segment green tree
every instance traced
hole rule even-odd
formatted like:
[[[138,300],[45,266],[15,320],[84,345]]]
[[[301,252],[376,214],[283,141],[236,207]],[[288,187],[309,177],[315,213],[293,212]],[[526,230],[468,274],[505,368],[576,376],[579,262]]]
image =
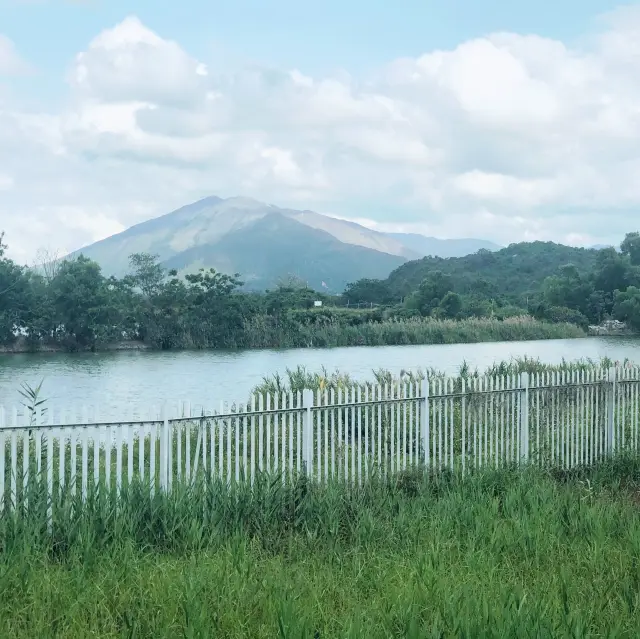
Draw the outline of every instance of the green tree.
[[[449,291],[442,299],[439,304],[438,309],[440,312],[440,316],[449,319],[455,319],[459,317],[462,310],[462,298],[456,293]]]
[[[19,266],[6,256],[7,247],[4,241],[4,233],[0,231],[0,343],[12,343],[15,339],[17,332],[25,328],[30,309],[29,281],[28,272],[23,267]]]
[[[590,315],[589,298],[592,292],[592,286],[587,277],[583,277],[575,265],[569,264],[561,268],[559,274],[548,277],[543,282],[543,299],[549,307],[574,309],[584,316]]]
[[[246,315],[243,296],[236,293],[242,284],[238,274],[232,275],[223,274],[212,268],[207,270],[201,269],[198,273],[186,275],[188,312],[188,330],[194,345],[202,347],[232,347],[237,345]]]
[[[630,263],[634,266],[640,266],[640,232],[633,232],[631,233],[627,233],[623,241],[620,246],[621,253],[629,257]]]
[[[619,254],[614,248],[607,248],[598,251],[596,262],[593,273],[593,290],[597,290],[602,291],[606,294],[613,294],[615,290],[624,291],[629,284],[630,266],[628,256]]]
[[[364,278],[352,283],[348,283],[342,296],[345,303],[354,304],[373,304],[386,305],[392,302],[393,298],[387,282],[381,280]]]
[[[57,331],[69,348],[84,347],[88,346],[93,347],[117,337],[120,326],[117,311],[110,303],[107,283],[98,264],[82,255],[75,259],[64,261],[50,285],[50,294],[57,324]]]
[[[417,290],[407,301],[407,307],[416,309],[424,316],[430,315],[434,309],[438,307],[445,295],[453,289],[453,279],[439,270],[435,270],[422,280]]]
[[[158,255],[154,255],[146,253],[135,253],[130,256],[129,261],[131,270],[130,279],[132,285],[139,288],[145,297],[151,297],[158,294],[165,278],[165,269],[160,265]]]
[[[613,313],[615,318],[626,323],[632,328],[636,330],[640,330],[640,288],[629,286],[626,291],[616,291],[614,301]]]

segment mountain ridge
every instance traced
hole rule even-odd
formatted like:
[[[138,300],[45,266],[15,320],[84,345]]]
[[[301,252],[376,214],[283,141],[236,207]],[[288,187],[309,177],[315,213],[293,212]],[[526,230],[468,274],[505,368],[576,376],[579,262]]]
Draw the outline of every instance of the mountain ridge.
[[[209,196],[168,213],[135,225],[119,233],[76,251],[72,255],[83,254],[99,263],[107,275],[123,276],[128,270],[130,254],[143,252],[157,255],[162,265],[183,272],[212,267],[227,273],[240,273],[248,288],[271,287],[284,276],[295,274],[313,287],[325,282],[330,290],[340,292],[347,283],[363,278],[382,279],[403,263],[422,257],[420,239],[424,240],[423,245],[438,248],[447,256],[456,251],[477,250],[495,244],[482,240],[439,240],[413,234],[389,234],[367,228],[354,222],[331,217],[311,211],[283,208],[244,197],[221,198],[216,196]],[[297,265],[301,274],[295,273]]]

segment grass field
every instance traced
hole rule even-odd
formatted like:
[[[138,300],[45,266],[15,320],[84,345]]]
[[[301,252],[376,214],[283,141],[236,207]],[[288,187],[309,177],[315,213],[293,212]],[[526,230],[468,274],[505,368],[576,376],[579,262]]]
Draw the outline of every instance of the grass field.
[[[460,479],[445,475],[437,479],[405,474],[394,484],[371,483],[367,488],[313,486],[302,481],[286,489],[277,478],[232,492],[217,484],[150,498],[144,487],[131,487],[117,509],[107,496],[93,495],[84,506],[71,500],[56,508],[52,535],[47,532],[46,505],[35,488],[30,497],[28,514],[0,520],[0,637],[230,637],[281,638],[324,637],[636,637],[640,635],[640,460],[625,458],[596,469],[567,475],[505,470]]]

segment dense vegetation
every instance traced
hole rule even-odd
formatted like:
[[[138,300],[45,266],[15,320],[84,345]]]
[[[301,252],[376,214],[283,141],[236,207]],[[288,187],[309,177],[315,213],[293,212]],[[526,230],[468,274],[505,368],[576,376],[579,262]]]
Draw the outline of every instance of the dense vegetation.
[[[434,478],[405,472],[392,482],[372,481],[362,488],[341,485],[317,486],[303,480],[285,487],[277,477],[257,481],[252,491],[245,487],[230,490],[216,482],[206,492],[198,485],[150,498],[145,487],[129,486],[116,509],[113,501],[92,491],[86,504],[70,497],[65,508],[58,509],[50,535],[46,523],[46,504],[35,486],[29,497],[29,513],[0,518],[0,635],[7,637],[250,637],[261,638],[372,637],[636,637],[640,632],[639,568],[640,524],[637,496],[640,489],[640,462],[622,458],[595,469],[553,474],[515,470],[487,471],[464,479],[446,474]]]
[[[179,277],[175,271],[166,273],[155,257],[147,254],[133,254],[130,261],[130,274],[121,278],[103,276],[98,264],[83,256],[59,261],[46,261],[38,268],[20,267],[7,257],[0,238],[0,344],[11,347],[18,339],[22,347],[37,349],[48,346],[71,350],[98,349],[126,340],[134,340],[153,348],[252,348],[442,343],[570,337],[582,336],[583,332],[560,317],[558,323],[540,322],[523,316],[524,310],[499,302],[490,310],[479,308],[477,313],[462,313],[453,293],[447,293],[435,309],[416,307],[414,295],[405,304],[363,303],[352,306],[352,291],[368,286],[366,280],[352,286],[342,296],[332,296],[309,289],[294,280],[283,281],[276,289],[262,293],[243,292],[239,278],[207,269]],[[313,307],[317,299],[323,303],[322,308]],[[440,293],[427,293],[431,299]],[[426,290],[422,284],[418,294]]]
[[[246,292],[239,277],[209,269],[179,277],[176,271],[166,272],[154,255],[132,254],[129,274],[123,278],[105,277],[97,263],[84,257],[45,261],[37,270],[19,266],[7,257],[0,234],[0,346],[10,346],[19,338],[23,347],[37,349],[45,345],[73,349],[99,348],[124,340],[134,340],[153,348],[254,348],[439,343],[577,336],[590,325],[613,317],[640,331],[640,233],[628,233],[619,249],[582,249],[541,242],[515,244],[495,252],[484,250],[462,258],[428,257],[399,266],[386,280],[362,279],[348,285],[341,296],[314,291],[292,277],[266,293]],[[316,300],[322,301],[323,308],[313,307]]]
[[[459,318],[475,316],[506,316],[527,313],[537,318],[554,322],[568,321],[585,327],[589,324],[598,324],[610,316],[625,322],[635,329],[640,329],[640,233],[628,233],[617,252],[613,247],[599,250],[575,248],[544,242],[515,244],[495,252],[483,250],[462,258],[444,258],[429,257],[402,265],[385,280],[362,280],[348,286],[346,293],[352,301],[385,304],[404,303],[406,310],[423,316]]]

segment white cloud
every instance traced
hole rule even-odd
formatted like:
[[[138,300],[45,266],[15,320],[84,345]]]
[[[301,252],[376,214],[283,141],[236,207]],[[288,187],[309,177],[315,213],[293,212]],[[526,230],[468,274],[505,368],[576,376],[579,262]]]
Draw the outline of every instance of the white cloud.
[[[198,60],[167,34],[157,34],[132,16],[96,35],[71,62],[65,74],[68,98],[62,111],[21,109],[18,97],[0,99],[0,220],[15,255],[25,259],[44,244],[72,249],[207,194],[246,195],[288,206],[300,206],[365,220],[377,228],[412,230],[440,236],[478,236],[506,243],[526,239],[550,239],[577,243],[616,242],[638,222],[633,214],[640,204],[640,8],[625,8],[604,17],[600,34],[576,45],[533,35],[498,33],[459,44],[451,50],[427,51],[417,58],[392,60],[372,77],[356,78],[343,73],[330,77],[312,77],[298,69],[272,69],[253,65],[238,69],[223,69],[213,60]],[[0,72],[15,72],[18,55],[12,43],[0,35]]]
[[[12,40],[0,33],[0,77],[3,75],[10,75],[22,73],[28,70],[30,68],[25,61],[20,57]]]
[[[0,191],[7,191],[13,187],[14,181],[12,177],[8,174],[0,173]]]
[[[551,179],[526,179],[498,173],[485,172],[474,169],[474,170],[457,175],[452,180],[453,186],[461,192],[478,200],[529,209],[533,207],[552,202],[560,190],[559,181]]]

